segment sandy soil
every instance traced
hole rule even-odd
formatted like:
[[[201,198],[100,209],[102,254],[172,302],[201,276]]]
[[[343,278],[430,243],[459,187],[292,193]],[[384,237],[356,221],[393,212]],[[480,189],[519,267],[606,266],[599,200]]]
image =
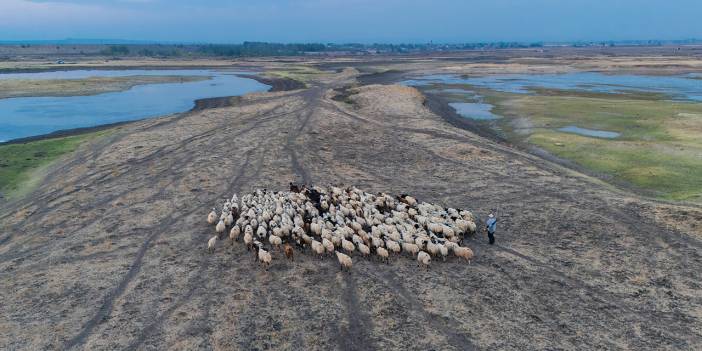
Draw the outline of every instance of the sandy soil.
[[[650,202],[617,190],[575,172],[456,127],[426,107],[423,95],[409,87],[373,85],[350,88],[361,68],[321,76],[305,89],[255,94],[236,99],[235,105],[126,124],[110,136],[85,146],[47,171],[45,182],[30,197],[0,206],[0,345],[4,349],[210,349],[469,350],[588,349],[673,350],[702,348],[702,237],[699,233],[700,208]],[[420,270],[409,257],[394,257],[388,265],[356,257],[351,273],[341,272],[333,259],[320,260],[299,251],[293,264],[276,252],[269,272],[259,268],[242,244],[220,245],[212,255],[204,248],[213,229],[204,222],[208,210],[225,196],[259,187],[284,189],[290,181],[353,184],[372,191],[407,192],[424,200],[470,209],[483,218],[491,208],[499,211],[497,245],[489,246],[481,235],[465,241],[477,253],[472,265],[454,259],[433,263],[430,270]],[[344,99],[333,99],[346,86]]]

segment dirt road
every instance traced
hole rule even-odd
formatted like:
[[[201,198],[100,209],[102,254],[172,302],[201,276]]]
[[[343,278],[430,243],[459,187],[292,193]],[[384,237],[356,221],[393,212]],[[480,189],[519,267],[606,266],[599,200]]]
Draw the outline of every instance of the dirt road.
[[[34,194],[0,209],[0,348],[11,350],[36,349],[244,349],[368,350],[377,349],[445,350],[608,349],[702,349],[702,237],[666,225],[664,220],[681,216],[692,227],[702,218],[698,209],[650,203],[540,159],[455,127],[425,107],[422,95],[410,87],[371,85],[349,90],[346,99],[333,99],[336,90],[354,84],[357,72],[346,70],[325,77],[300,90],[256,94],[240,98],[233,105],[122,125],[113,135],[85,146],[47,171],[46,181]],[[259,268],[243,245],[220,242],[213,255],[206,252],[206,243],[214,230],[204,222],[208,210],[226,196],[258,187],[284,189],[289,181],[355,185],[365,190],[412,194],[423,200],[470,209],[483,218],[492,208],[499,211],[497,246],[489,246],[481,235],[467,239],[477,256],[470,266],[462,261],[432,262],[430,270],[420,270],[409,257],[393,257],[389,265],[357,257],[350,273],[342,272],[333,258],[321,260],[299,251],[293,264],[276,251],[270,271]]]

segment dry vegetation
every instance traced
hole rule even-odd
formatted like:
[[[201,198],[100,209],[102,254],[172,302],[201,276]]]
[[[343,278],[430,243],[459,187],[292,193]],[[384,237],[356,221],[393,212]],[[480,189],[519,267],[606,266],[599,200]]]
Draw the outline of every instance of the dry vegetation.
[[[0,207],[0,296],[0,345],[7,349],[339,349],[346,350],[401,349],[477,350],[580,349],[680,350],[702,348],[702,288],[698,279],[702,266],[702,240],[688,229],[699,228],[699,208],[646,201],[521,151],[481,137],[453,125],[427,109],[423,96],[412,88],[378,85],[355,87],[357,73],[366,71],[359,60],[325,63],[301,90],[248,95],[232,106],[131,123],[106,136],[82,144],[75,153],[52,165],[40,187],[28,196]],[[221,249],[228,254],[208,255],[204,245],[214,229],[204,222],[203,212],[219,194],[243,193],[261,187],[281,190],[291,181],[319,184],[351,183],[370,192],[411,193],[421,200],[453,207],[470,208],[479,219],[492,209],[499,209],[497,245],[489,246],[480,234],[464,241],[476,252],[472,265],[450,260],[439,269],[417,270],[415,262],[397,259],[386,266],[359,260],[348,274],[333,264],[324,265],[311,255],[297,255],[294,264],[275,260],[267,272],[258,268],[241,244]],[[444,71],[456,66],[465,72],[480,70],[482,64],[423,59],[398,65],[424,72]],[[534,69],[567,70],[581,63],[542,63]],[[507,69],[531,69],[527,63],[494,64]],[[337,64],[356,68],[333,74],[328,68]],[[281,64],[261,61],[261,69]],[[346,86],[348,95],[334,100]]]

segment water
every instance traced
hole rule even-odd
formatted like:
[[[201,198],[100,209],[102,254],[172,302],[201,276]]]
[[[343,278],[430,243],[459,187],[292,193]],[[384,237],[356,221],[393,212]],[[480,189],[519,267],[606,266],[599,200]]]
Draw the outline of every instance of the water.
[[[557,129],[560,131],[582,135],[587,136],[603,138],[611,139],[619,137],[620,133],[608,131],[597,130],[582,128],[572,125]]]
[[[541,88],[571,90],[605,93],[622,93],[632,91],[640,92],[659,93],[667,95],[674,99],[696,101],[702,101],[702,84],[696,75],[660,76],[630,75],[610,75],[593,72],[577,72],[579,73],[555,74],[529,74],[497,75],[478,77],[463,78],[451,75],[431,75],[404,81],[404,85],[419,86],[436,83],[449,84],[467,84],[499,91],[514,93],[529,93],[530,88]]]
[[[241,95],[252,92],[267,91],[270,87],[255,80],[236,76],[233,72],[223,72],[204,70],[82,70],[33,73],[0,74],[0,79],[73,79],[98,76],[103,77],[138,75],[161,75],[208,76],[212,79],[195,82],[139,85],[125,91],[86,96],[54,97],[28,97],[0,99],[0,141],[45,134],[60,130],[88,127],[147,118],[186,111],[192,108],[195,100],[204,98]]]
[[[464,117],[476,120],[494,120],[500,117],[491,112],[493,105],[484,103],[467,103],[453,102],[448,104],[460,115]]]

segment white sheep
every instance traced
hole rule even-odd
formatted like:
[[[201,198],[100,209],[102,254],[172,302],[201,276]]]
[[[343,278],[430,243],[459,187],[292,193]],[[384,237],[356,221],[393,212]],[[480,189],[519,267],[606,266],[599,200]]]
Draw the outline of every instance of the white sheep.
[[[433,256],[436,256],[438,253],[439,255],[439,249],[437,245],[431,242],[427,242],[426,247],[426,251]]]
[[[240,234],[240,226],[235,224],[231,229],[229,235],[229,237],[232,242],[232,243],[237,240]]]
[[[247,226],[244,233],[244,242],[246,245],[247,246],[247,250],[250,249],[254,239],[253,238],[252,230],[250,226],[248,224]]]
[[[282,240],[279,236],[271,235],[270,237],[269,235],[269,240],[270,244],[274,246],[275,248],[279,248],[279,245],[282,245]]]
[[[392,252],[397,253],[401,252],[401,247],[396,241],[390,240],[386,240],[385,243],[388,250]]]
[[[226,227],[224,221],[222,220],[220,220],[217,224],[215,228],[215,229],[217,233],[221,233],[225,231]]]
[[[413,256],[419,252],[419,248],[416,244],[412,243],[403,243],[402,246],[403,251],[411,253]]]
[[[353,243],[345,239],[342,239],[341,241],[341,245],[344,250],[350,253],[354,251],[355,249],[355,247]]]
[[[318,241],[314,240],[311,242],[311,246],[312,250],[320,256],[322,256],[323,255],[325,251],[325,247]]]
[[[358,250],[364,255],[366,255],[366,256],[370,254],[370,248],[363,243],[362,242],[358,242],[360,243],[357,243]]]
[[[423,251],[419,251],[417,257],[418,262],[420,263],[426,267],[428,267],[431,260],[431,256],[427,253]]]
[[[325,238],[322,239],[322,244],[327,251],[327,252],[331,253],[336,250],[332,242],[329,240]]]
[[[215,246],[217,239],[217,235],[216,235],[209,239],[207,246],[207,248],[209,252],[213,252],[215,248]]]
[[[342,271],[345,267],[348,271],[352,268],[352,259],[348,255],[335,251],[338,260],[341,266]]]
[[[382,247],[377,247],[376,250],[377,255],[383,260],[388,261],[389,255],[388,251],[386,249]]]
[[[259,225],[257,231],[256,230],[256,235],[260,238],[264,238],[266,235],[267,231],[265,226],[261,225]]]
[[[272,257],[270,253],[262,248],[263,247],[259,247],[258,250],[258,258],[261,263],[263,263],[267,270],[272,261]]]
[[[322,226],[318,223],[315,222],[310,224],[310,232],[315,235],[317,236],[321,236],[322,234]]]
[[[211,225],[215,223],[217,219],[216,209],[214,207],[211,212],[208,214],[207,219],[208,224],[212,224]]]
[[[439,249],[439,253],[441,254],[443,261],[445,261],[448,254],[448,248],[442,244],[438,243],[440,244],[436,244]]]
[[[229,213],[225,216],[224,220],[224,224],[227,226],[231,225],[234,221],[233,215],[230,213]]]

